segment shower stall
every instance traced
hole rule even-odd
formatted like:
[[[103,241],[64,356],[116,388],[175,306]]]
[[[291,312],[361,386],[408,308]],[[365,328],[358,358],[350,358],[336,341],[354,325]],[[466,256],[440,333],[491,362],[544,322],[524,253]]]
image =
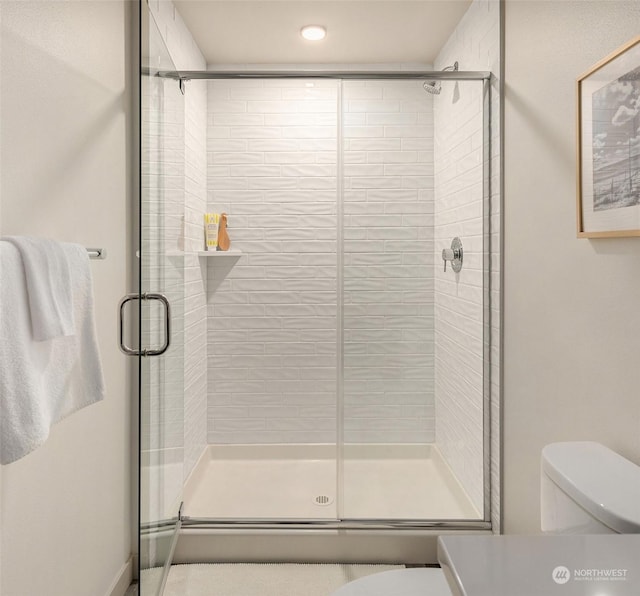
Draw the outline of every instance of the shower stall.
[[[177,540],[206,537],[224,551],[226,539],[298,533],[309,538],[353,532],[368,539],[388,532],[409,537],[459,530],[490,531],[491,194],[490,73],[450,68],[440,71],[325,70],[179,72],[152,21],[146,23],[141,82],[140,345],[165,352],[156,357],[141,356],[140,561],[146,582],[161,584],[161,568],[173,555]],[[231,251],[204,251],[203,213],[227,213]],[[171,308],[148,298],[151,293],[165,295]],[[263,559],[279,557],[271,549]]]

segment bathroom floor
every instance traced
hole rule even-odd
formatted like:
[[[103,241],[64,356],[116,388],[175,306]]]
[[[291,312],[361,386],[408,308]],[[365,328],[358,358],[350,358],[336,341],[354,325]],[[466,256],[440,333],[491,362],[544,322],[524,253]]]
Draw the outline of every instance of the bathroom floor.
[[[327,596],[344,584],[364,576],[404,567],[395,565],[299,564],[192,564],[171,566],[163,596]],[[144,596],[145,577],[149,576],[150,586],[156,587],[160,580],[161,568],[143,571],[141,586],[135,585],[131,586],[125,596]]]
[[[372,446],[368,451],[360,449],[350,454],[347,450],[342,472],[345,482],[337,483],[338,471],[335,457],[331,457],[330,450],[317,446],[305,456],[305,446],[211,446],[186,484],[184,495],[184,514],[193,518],[294,519],[477,519],[481,517],[433,446]],[[339,483],[343,485],[342,499],[338,498],[336,487]],[[342,505],[338,512],[339,501]]]
[[[273,564],[212,564],[208,565],[178,565],[171,568],[163,596],[327,596],[344,584],[370,574],[400,568],[400,566],[378,565]]]

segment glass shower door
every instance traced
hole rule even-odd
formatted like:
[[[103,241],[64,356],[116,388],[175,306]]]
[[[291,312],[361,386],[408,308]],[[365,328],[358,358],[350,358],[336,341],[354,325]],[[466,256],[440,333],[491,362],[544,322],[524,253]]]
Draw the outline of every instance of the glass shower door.
[[[235,257],[211,254],[207,260],[208,326],[210,341],[208,348],[209,463],[206,479],[186,488],[185,513],[190,517],[229,520],[285,521],[336,520],[336,447],[337,241],[336,236],[337,188],[337,120],[338,86],[335,80],[251,78],[208,81],[208,211],[227,214]]]
[[[139,357],[140,409],[140,500],[139,515],[140,591],[143,596],[149,596],[161,593],[179,524],[179,513],[182,500],[184,436],[184,348],[183,333],[184,291],[184,257],[181,244],[181,235],[184,185],[184,100],[177,81],[156,76],[159,71],[176,70],[155,24],[143,5],[141,19],[141,110],[140,117],[141,149],[141,169],[139,222],[140,242],[138,249],[140,263],[139,310],[140,330],[139,345],[142,350],[156,350],[159,354],[147,353]],[[168,350],[161,350],[169,342]]]
[[[397,520],[401,521],[478,520],[483,518],[486,456],[485,443],[485,370],[488,323],[485,307],[488,303],[488,233],[485,159],[487,132],[483,100],[485,85],[479,80],[439,82],[429,90],[421,79],[343,81],[344,161],[343,198],[344,225],[343,290],[343,345],[342,520]],[[461,237],[464,248],[464,264],[461,272],[443,268],[442,249],[450,247],[453,237]]]

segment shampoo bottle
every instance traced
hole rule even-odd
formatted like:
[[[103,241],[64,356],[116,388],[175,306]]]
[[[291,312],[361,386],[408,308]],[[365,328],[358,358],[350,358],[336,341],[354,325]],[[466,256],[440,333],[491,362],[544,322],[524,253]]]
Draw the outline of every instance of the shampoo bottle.
[[[205,251],[216,251],[218,248],[218,231],[220,220],[220,214],[216,213],[207,213],[204,215],[205,231]]]

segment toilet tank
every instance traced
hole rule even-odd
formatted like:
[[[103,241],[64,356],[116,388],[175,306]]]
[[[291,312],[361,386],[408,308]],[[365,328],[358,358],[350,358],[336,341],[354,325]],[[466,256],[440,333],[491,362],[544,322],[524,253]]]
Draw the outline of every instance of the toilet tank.
[[[543,448],[541,458],[541,528],[543,532],[566,534],[627,533],[640,533],[640,467],[597,442],[555,442]]]

